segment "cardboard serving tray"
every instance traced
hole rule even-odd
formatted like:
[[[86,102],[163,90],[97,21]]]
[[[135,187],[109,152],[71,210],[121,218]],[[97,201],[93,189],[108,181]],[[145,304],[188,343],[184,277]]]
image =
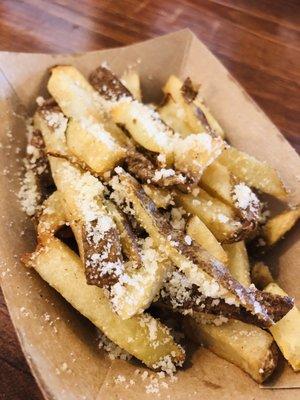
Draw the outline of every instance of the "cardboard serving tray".
[[[192,350],[185,368],[178,372],[176,381],[167,380],[169,389],[162,387],[159,393],[146,393],[145,387],[149,384],[149,378],[142,379],[135,370],[146,370],[140,365],[119,360],[111,361],[103,351],[98,349],[96,329],[70,306],[33,271],[26,269],[19,260],[19,255],[34,249],[35,235],[31,223],[21,210],[16,194],[20,186],[20,170],[26,144],[24,120],[25,109],[29,115],[34,109],[36,96],[46,94],[47,69],[56,64],[72,64],[80,69],[86,75],[102,62],[106,60],[116,73],[121,73],[129,65],[133,66],[141,76],[143,93],[146,101],[159,100],[161,96],[161,88],[171,73],[183,78],[189,76],[196,82],[201,83],[201,93],[211,110],[225,130],[229,141],[237,147],[269,163],[276,168],[290,191],[290,204],[300,203],[300,189],[299,185],[300,161],[296,153],[268,118],[206,47],[188,29],[127,47],[69,55],[31,54],[0,52],[0,172],[0,254],[2,287],[10,314],[23,350],[32,371],[46,399],[75,400],[83,399],[94,400],[157,398],[178,400],[183,399],[273,399],[295,399],[300,397],[300,375],[293,372],[284,361],[272,380],[261,388],[240,369],[202,348]],[[279,284],[291,295],[299,297],[300,280],[300,244],[296,242],[297,232],[294,228],[272,254],[268,261],[277,267]]]

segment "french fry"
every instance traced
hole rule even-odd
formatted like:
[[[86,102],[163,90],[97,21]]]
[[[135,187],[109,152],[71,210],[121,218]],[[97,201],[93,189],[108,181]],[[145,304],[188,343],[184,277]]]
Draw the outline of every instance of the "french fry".
[[[248,256],[246,247],[244,241],[239,241],[241,242],[237,242],[229,244],[223,244],[223,248],[227,254],[228,260],[228,268],[233,277],[239,281],[242,285],[246,287],[250,286],[251,282],[250,277],[250,268]]]
[[[178,138],[175,144],[174,141],[174,164],[176,169],[189,176],[193,177],[199,181],[204,171],[221,153],[226,143],[220,137],[213,137],[207,133],[203,132],[204,133],[193,134],[183,138]]]
[[[112,286],[110,299],[114,310],[124,321],[136,315],[141,314],[150,305],[162,286],[165,278],[168,272],[172,267],[169,260],[153,246],[151,240],[147,239],[142,241],[141,252],[141,258],[142,266],[137,270],[128,270],[125,276],[124,282],[122,282],[122,276],[120,279],[121,283]],[[129,259],[129,269],[132,265],[132,263]]]
[[[134,317],[125,321],[120,318],[112,309],[110,302],[104,294],[102,289],[95,286],[91,286],[86,283],[83,267],[79,257],[65,245],[56,238],[52,238],[45,247],[40,247],[28,260],[27,265],[34,268],[45,281],[56,290],[76,309],[87,318],[111,340],[123,349],[139,359],[149,367],[153,367],[161,360],[168,355],[174,363],[181,363],[184,359],[184,353],[181,347],[175,343],[167,328],[149,315],[145,314]],[[153,336],[151,329],[152,325],[155,333]]]
[[[128,245],[129,235],[125,239],[120,231],[120,227],[124,228],[124,224],[117,211],[108,201],[104,199],[103,193],[104,185],[88,172],[82,172],[68,161],[51,156],[49,159],[54,180],[61,195],[63,209],[75,235],[81,257],[86,269],[87,283],[107,288],[110,293],[110,299],[114,309],[123,319],[127,319],[147,308],[159,290],[169,267],[168,263],[154,248],[148,247],[142,248],[139,260],[132,258],[133,253],[138,257],[138,248],[134,253],[133,240],[129,244],[131,258],[128,263],[125,263],[122,256],[122,243],[124,251],[129,248],[124,245],[124,240]],[[48,138],[53,139],[53,132],[40,115],[36,122],[41,122],[39,126],[42,130],[47,149]],[[131,268],[134,261],[141,268],[128,270],[128,264]],[[56,138],[58,142],[63,139]]]
[[[300,311],[295,305],[283,318],[274,325],[269,328],[269,329],[281,351],[286,359],[290,364],[294,371],[300,371]],[[274,282],[268,285],[264,290],[268,292],[274,294],[278,294],[285,297],[286,293]]]
[[[121,81],[125,87],[129,90],[132,95],[136,100],[141,101],[142,99],[140,80],[138,73],[132,70],[128,70],[123,73],[123,74],[121,78]]]
[[[296,208],[285,211],[269,219],[266,223],[263,228],[262,234],[263,238],[268,246],[273,245],[285,235],[296,223],[300,217],[300,206],[297,206]]]
[[[242,229],[242,224],[236,218],[233,208],[211,196],[201,188],[199,194],[199,195],[195,197],[189,194],[185,194],[177,192],[174,200],[188,212],[199,217],[213,234],[219,242],[229,242],[237,240],[240,237]]]
[[[158,114],[149,107],[136,101],[122,101],[116,104],[112,110],[111,114],[115,123],[123,125],[136,142],[148,150],[158,153],[162,153],[166,155],[168,159],[172,160],[173,146],[172,139],[173,141],[173,131],[168,126],[163,123]]]
[[[85,78],[74,66],[62,65],[51,68],[51,75],[49,79],[47,87],[49,92],[53,97],[60,107],[64,115],[77,121],[93,119],[92,120],[102,124],[103,124],[105,130],[111,134],[119,144],[121,146],[125,146],[129,143],[125,134],[115,124],[109,116],[110,104],[102,97],[98,95],[98,94]]]
[[[102,124],[89,118],[89,119],[77,121],[74,119],[70,119],[68,123],[66,134],[67,145],[70,152],[75,155],[78,159],[82,161],[90,168],[98,174],[102,174],[114,168],[114,166],[124,158],[126,153],[124,148],[120,146],[117,142],[104,128]]]
[[[106,105],[98,95],[93,88],[85,78],[75,67],[67,65],[62,65],[60,66],[56,66],[51,69],[51,75],[49,79],[47,87],[49,92],[59,105],[63,112],[67,117],[71,117],[79,121],[83,117],[87,118],[91,117],[102,122],[103,116],[103,109]]]
[[[267,164],[258,160],[251,156],[233,147],[229,147],[223,151],[218,159],[218,162],[227,167],[230,172],[241,181],[244,182],[251,187],[253,187],[263,192],[273,196],[281,200],[286,200],[287,194],[282,182],[278,176],[277,172]]]
[[[192,133],[197,133],[205,131],[210,131],[224,139],[224,131],[214,117],[213,117],[208,108],[200,98],[197,91],[193,86],[190,80],[188,78],[184,83],[172,74],[163,88],[164,93],[167,95],[165,102],[158,110],[162,117],[175,131],[181,133],[184,137]]]
[[[122,261],[121,246],[122,240],[112,218],[108,213],[100,190],[102,185],[94,177],[85,174],[81,175],[74,167],[61,160],[51,160],[55,181],[65,202],[65,211],[76,238],[82,259],[86,267],[87,279],[88,283],[109,288],[110,292],[110,300],[116,312],[124,319],[141,312],[149,305],[159,290],[169,266],[165,259],[159,256],[155,249],[141,249],[141,269],[128,271],[127,264]],[[89,216],[97,222],[94,233],[103,226],[108,228],[103,233],[99,232],[101,239],[95,244],[87,239],[93,226],[89,220]],[[106,270],[109,265],[116,265],[107,272],[99,273]],[[133,259],[131,259],[128,266],[132,266]],[[149,265],[149,252],[152,261]],[[97,181],[100,185],[97,191]]]
[[[157,111],[164,122],[169,126],[176,132],[180,133],[181,136],[184,137],[197,132],[193,132],[185,117],[185,111],[183,107],[178,103],[174,101],[171,95],[166,95],[163,105],[158,107]]]
[[[214,162],[206,168],[201,178],[200,185],[202,188],[215,197],[216,197],[227,204],[233,206],[232,192],[233,186],[232,177],[228,169],[223,165],[217,161]]]
[[[159,115],[148,106],[136,101],[125,92],[123,96],[117,97],[122,88],[122,84],[116,76],[112,80],[113,74],[108,70],[98,69],[98,76],[95,72],[91,79],[100,89],[100,94],[103,91],[99,85],[105,79],[109,82],[105,85],[112,91],[116,91],[116,98],[112,107],[111,114],[115,123],[121,125],[128,131],[135,141],[147,149],[154,152],[164,154],[167,158],[168,165],[172,164],[174,159],[174,165],[176,170],[183,173],[194,180],[199,180],[205,168],[217,158],[223,149],[225,144],[221,138],[214,137],[204,132],[189,136],[185,138],[180,138],[176,136],[171,128],[164,124]],[[102,96],[108,95],[103,92]]]
[[[212,131],[219,136],[223,138],[225,138],[225,133],[223,129],[213,115],[211,114],[210,110],[202,99],[201,99],[199,95],[198,94],[194,101],[194,103],[196,107],[196,114],[200,115],[199,114],[199,110],[203,113]]]
[[[267,265],[262,262],[256,262],[251,269],[251,279],[252,281],[258,289],[262,290],[267,286],[274,281],[273,277]]]
[[[100,181],[88,172],[84,172],[77,167],[73,165],[67,160],[56,157],[50,156],[49,160],[54,181],[58,190],[61,194],[63,207],[66,217],[72,228],[79,248],[80,255],[85,266],[86,277],[89,284],[108,287],[117,282],[118,282],[118,275],[124,267],[122,260],[121,247],[116,226],[112,219],[108,214],[103,202],[103,193],[104,187]],[[63,146],[65,142],[65,137],[60,131],[57,135],[57,130],[63,127],[51,127],[47,121],[47,114],[39,112],[34,115],[34,123],[36,128],[40,129],[44,139],[47,151],[49,151],[49,145],[55,148],[59,148]],[[112,264],[112,268],[107,267]],[[94,241],[94,234],[96,238]]]
[[[217,317],[212,317],[210,322],[208,317],[200,313],[194,313],[193,317],[187,317],[185,331],[195,342],[203,345],[215,354],[236,365],[247,373],[257,382],[261,383],[269,377],[277,366],[278,352],[272,337],[269,333],[253,325],[247,324],[241,321],[231,319],[219,326],[215,325],[214,321],[218,322]]]
[[[223,263],[226,264],[228,260],[226,253],[215,237],[203,222],[195,215],[189,219],[187,224],[186,231],[188,235],[200,245],[217,259]]]
[[[134,212],[136,218],[145,229],[159,250],[163,252],[187,277],[192,283],[199,287],[199,291],[208,297],[224,298],[232,304],[242,304],[245,309],[259,320],[265,326],[271,325],[273,321],[268,311],[269,301],[265,302],[262,295],[256,290],[248,290],[237,281],[229,273],[226,267],[195,242],[186,241],[184,234],[179,230],[174,230],[165,217],[156,209],[155,205],[142,189],[135,179],[126,173],[121,168],[117,171],[121,183],[114,184],[114,190],[118,192],[118,196],[125,198],[132,204]],[[280,297],[276,299],[271,298],[270,301],[275,300],[283,305],[286,304],[289,310],[291,305],[291,298],[281,299]]]

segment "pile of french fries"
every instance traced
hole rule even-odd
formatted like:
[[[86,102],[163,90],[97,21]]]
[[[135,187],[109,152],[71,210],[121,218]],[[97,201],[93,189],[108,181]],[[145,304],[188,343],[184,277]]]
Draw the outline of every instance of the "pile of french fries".
[[[40,168],[32,168],[40,188],[42,172],[50,168],[53,181],[36,212],[38,246],[34,252],[23,256],[24,264],[33,268],[75,308],[92,322],[112,341],[151,368],[172,373],[185,361],[185,350],[174,340],[171,329],[151,314],[153,307],[180,320],[186,333],[218,355],[240,367],[259,383],[271,375],[277,365],[278,347],[295,371],[300,370],[300,315],[291,298],[275,283],[267,266],[262,263],[251,264],[246,246],[254,241],[268,250],[296,223],[300,215],[300,208],[289,209],[278,215],[266,217],[266,206],[259,198],[260,193],[267,193],[283,202],[287,202],[287,193],[275,170],[270,166],[231,146],[225,141],[225,133],[201,98],[196,87],[188,77],[184,82],[174,76],[170,77],[163,88],[164,100],[160,105],[142,103],[139,75],[129,69],[120,79],[102,65],[87,79],[73,66],[62,65],[53,67],[48,83],[49,99],[40,101],[33,118],[34,135],[40,140],[31,140],[30,165],[37,164]]]

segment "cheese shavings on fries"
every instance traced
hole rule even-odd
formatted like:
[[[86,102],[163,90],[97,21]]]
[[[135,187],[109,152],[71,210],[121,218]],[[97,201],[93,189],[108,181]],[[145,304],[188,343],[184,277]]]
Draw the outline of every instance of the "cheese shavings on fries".
[[[160,105],[143,104],[139,74],[129,69],[119,79],[108,67],[100,66],[87,79],[73,66],[59,65],[52,68],[48,83],[49,99],[40,101],[33,118],[32,132],[27,150],[25,187],[19,192],[22,203],[37,223],[37,249],[31,254],[26,254],[21,258],[26,265],[33,268],[75,308],[86,317],[114,343],[149,367],[173,374],[184,362],[185,352],[164,323],[165,315],[180,319],[184,329],[193,340],[240,367],[258,382],[264,381],[276,369],[278,354],[274,341],[295,370],[299,370],[299,357],[292,350],[299,332],[294,331],[292,316],[299,317],[292,298],[276,287],[270,272],[258,262],[252,267],[248,252],[249,244],[264,243],[266,249],[275,244],[296,222],[300,215],[298,207],[269,218],[260,196],[261,191],[286,202],[286,191],[276,171],[269,165],[229,145],[225,140],[225,132],[200,96],[198,88],[188,77],[183,81],[172,75],[163,88],[164,100]],[[34,196],[28,187],[29,183],[34,186]]]

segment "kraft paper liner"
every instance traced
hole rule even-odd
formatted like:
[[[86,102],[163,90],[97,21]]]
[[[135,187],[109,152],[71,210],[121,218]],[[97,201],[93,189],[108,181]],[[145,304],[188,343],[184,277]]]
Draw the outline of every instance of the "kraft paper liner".
[[[0,52],[0,140],[2,144],[0,151],[0,238],[0,251],[2,287],[9,311],[23,350],[32,371],[46,399],[95,399],[100,400],[123,399],[158,398],[156,393],[146,393],[146,387],[150,384],[149,377],[144,380],[135,372],[137,368],[142,372],[148,370],[140,365],[119,360],[111,361],[104,352],[98,349],[96,331],[92,325],[70,306],[33,271],[27,269],[18,261],[21,254],[34,248],[35,236],[32,224],[22,211],[16,196],[20,186],[19,174],[26,144],[24,120],[24,110],[31,114],[35,107],[35,98],[39,95],[45,95],[49,67],[61,63],[74,65],[87,75],[103,61],[107,61],[114,71],[119,74],[131,64],[141,75],[144,98],[148,101],[161,99],[161,87],[171,73],[183,78],[188,75],[197,82],[201,83],[201,93],[213,113],[224,128],[231,143],[262,160],[266,160],[277,169],[290,191],[290,204],[300,203],[300,189],[299,184],[300,160],[296,153],[268,118],[205,46],[187,29],[127,47],[70,55],[56,55]],[[234,398],[251,399],[299,399],[300,377],[283,361],[277,373],[263,387],[278,390],[263,390],[240,369],[200,347],[192,351],[186,367],[177,373],[177,379],[174,383],[167,379],[168,389],[160,387],[160,398],[180,399],[230,399]],[[266,260],[277,268],[279,282],[288,293],[299,298],[300,281],[299,262],[300,256],[299,231],[296,227]],[[125,377],[125,382],[118,383],[118,375]],[[135,383],[129,385],[131,378]]]

